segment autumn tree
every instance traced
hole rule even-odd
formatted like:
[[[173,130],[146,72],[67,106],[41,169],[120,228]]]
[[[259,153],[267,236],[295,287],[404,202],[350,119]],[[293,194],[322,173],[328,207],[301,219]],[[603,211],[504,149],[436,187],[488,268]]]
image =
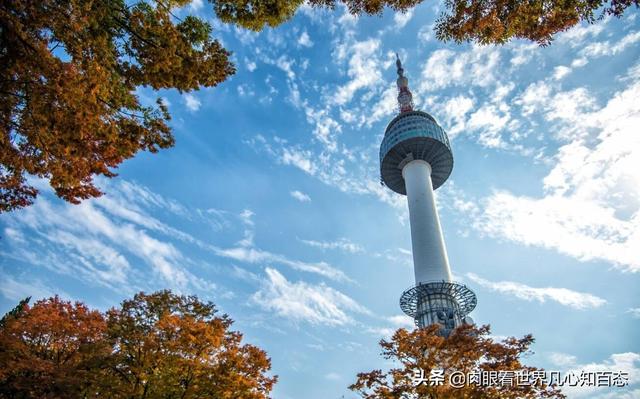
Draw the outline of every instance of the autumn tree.
[[[175,8],[187,5],[191,0],[126,1],[122,0],[8,0],[0,3],[0,212],[30,205],[38,191],[26,181],[29,175],[48,179],[58,196],[72,203],[102,194],[93,183],[94,175],[115,176],[114,169],[124,160],[143,150],[154,152],[173,145],[174,139],[167,123],[170,117],[166,106],[159,99],[155,106],[142,105],[135,92],[138,87],[150,87],[155,90],[171,88],[186,91],[217,85],[234,72],[228,53],[218,41],[211,38],[211,25],[204,20],[193,16],[174,17]]]
[[[425,398],[431,399],[476,398],[480,399],[525,398],[535,399],[542,398],[565,398],[559,390],[543,383],[540,379],[536,380],[522,379],[521,383],[517,383],[516,374],[532,376],[541,369],[521,364],[521,357],[527,354],[534,340],[530,334],[519,339],[512,337],[496,343],[490,336],[489,326],[478,327],[471,325],[464,325],[455,329],[448,338],[439,335],[439,325],[433,325],[426,328],[409,331],[402,329],[397,330],[390,340],[381,340],[382,354],[385,359],[394,361],[398,366],[387,371],[375,370],[358,374],[356,382],[349,387],[364,398],[375,399]],[[469,383],[468,379],[461,384],[459,380],[453,379],[453,386],[449,377],[456,375],[466,377],[474,373],[477,377],[489,372],[505,372],[512,373],[513,383],[486,384],[481,380],[476,383]]]
[[[441,40],[453,40],[457,42],[474,41],[484,44],[501,44],[515,38],[526,39],[545,45],[549,44],[556,33],[566,30],[583,21],[591,23],[608,15],[620,17],[629,6],[640,6],[640,0],[533,0],[529,1],[513,0],[445,0],[446,11],[436,23],[436,37]]]
[[[96,366],[109,354],[109,348],[105,340],[105,321],[100,312],[88,309],[84,304],[66,302],[57,297],[36,302],[32,308],[23,303],[19,312],[11,312],[4,318],[4,322],[0,329],[0,398],[63,398],[83,397],[94,383]]]
[[[266,398],[276,380],[266,375],[270,368],[270,361],[265,352],[254,346],[241,343],[242,335],[238,332],[228,330],[233,322],[225,315],[217,316],[215,307],[209,303],[204,303],[191,296],[178,296],[167,291],[161,291],[148,295],[140,293],[131,300],[124,301],[121,308],[107,312],[107,332],[114,349],[110,367],[114,372],[106,389],[124,398],[164,397],[177,398],[207,398],[252,399]]]
[[[72,398],[105,397],[116,399],[157,398],[217,398],[260,399],[267,398],[277,378],[266,375],[270,369],[270,361],[265,352],[254,346],[242,343],[242,334],[229,330],[233,321],[225,315],[219,316],[213,304],[202,302],[195,297],[174,295],[167,290],[150,294],[138,293],[133,299],[124,301],[121,306],[103,313],[88,309],[84,304],[65,302],[56,297],[36,302],[33,307],[24,306],[19,312],[10,312],[0,328],[0,398]]]

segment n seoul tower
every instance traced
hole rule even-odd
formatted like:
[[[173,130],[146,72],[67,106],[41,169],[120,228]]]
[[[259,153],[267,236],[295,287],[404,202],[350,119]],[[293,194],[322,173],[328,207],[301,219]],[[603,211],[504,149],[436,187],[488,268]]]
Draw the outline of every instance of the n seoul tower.
[[[407,196],[409,210],[415,281],[416,285],[404,292],[400,299],[401,309],[414,320],[419,329],[437,323],[441,325],[440,333],[446,337],[458,325],[473,322],[466,316],[475,308],[477,301],[475,294],[467,287],[452,281],[450,267],[434,196],[434,190],[443,185],[451,173],[453,166],[453,156],[447,134],[428,113],[413,109],[412,95],[400,60],[397,55],[397,79],[399,114],[388,124],[380,149],[380,170],[382,183],[395,192]]]

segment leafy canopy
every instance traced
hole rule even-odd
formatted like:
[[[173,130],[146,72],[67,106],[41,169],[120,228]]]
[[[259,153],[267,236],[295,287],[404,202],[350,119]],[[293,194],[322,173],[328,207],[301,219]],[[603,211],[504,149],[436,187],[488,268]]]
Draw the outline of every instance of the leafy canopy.
[[[266,375],[270,369],[270,361],[265,352],[254,346],[242,343],[242,334],[230,330],[232,322],[226,315],[218,316],[214,304],[202,302],[193,296],[178,296],[166,290],[150,294],[139,293],[132,299],[124,301],[121,306],[102,313],[78,302],[73,304],[56,297],[36,302],[32,308],[21,302],[20,309],[3,318],[4,324],[0,325],[0,398],[84,398],[89,397],[128,398],[199,398],[258,399],[267,398],[277,378]]]
[[[520,339],[512,337],[500,342],[494,342],[490,335],[489,326],[478,327],[471,325],[464,325],[457,328],[446,339],[439,334],[440,325],[433,325],[426,328],[409,331],[402,329],[397,330],[390,340],[381,340],[382,354],[385,359],[393,360],[399,366],[388,371],[376,370],[357,374],[357,382],[348,387],[365,398],[374,399],[427,398],[432,399],[474,398],[491,399],[514,398],[529,399],[566,397],[557,389],[540,383],[529,385],[484,386],[479,384],[468,384],[460,388],[451,386],[448,377],[458,371],[466,375],[475,371],[526,371],[530,373],[540,369],[522,364],[520,358],[528,353],[530,345],[535,341],[531,335],[527,335]],[[428,383],[415,384],[415,369],[423,370],[427,379],[433,370],[442,370],[444,374],[443,385],[432,385]]]
[[[167,123],[170,117],[165,105],[159,100],[156,106],[143,106],[134,92],[138,86],[148,86],[156,90],[174,88],[183,92],[216,85],[235,72],[227,50],[210,37],[211,26],[203,20],[192,16],[179,20],[173,16],[172,9],[189,4],[190,0],[170,0],[127,2],[123,0],[8,0],[0,5],[0,179],[0,212],[30,205],[38,192],[25,178],[30,175],[48,179],[58,196],[73,203],[102,194],[91,181],[95,175],[114,176],[113,168],[143,149],[153,152],[173,145],[174,139]]]

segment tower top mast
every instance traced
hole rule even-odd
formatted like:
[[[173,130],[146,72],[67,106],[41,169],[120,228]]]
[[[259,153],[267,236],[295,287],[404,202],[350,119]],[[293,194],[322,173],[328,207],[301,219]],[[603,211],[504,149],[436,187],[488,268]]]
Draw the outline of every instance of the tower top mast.
[[[397,53],[396,54],[397,59],[396,62],[398,78],[397,80],[398,96],[398,101],[400,113],[408,112],[413,110],[412,94],[408,87],[408,79],[404,75],[404,69],[402,68],[402,64]]]

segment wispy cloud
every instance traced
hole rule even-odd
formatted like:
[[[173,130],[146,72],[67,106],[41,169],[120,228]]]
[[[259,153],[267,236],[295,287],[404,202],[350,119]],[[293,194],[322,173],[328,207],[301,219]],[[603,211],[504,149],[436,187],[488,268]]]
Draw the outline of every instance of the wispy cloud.
[[[40,260],[64,257],[66,266],[53,264],[49,266],[57,271],[87,280],[92,284],[101,284],[114,289],[133,289],[129,282],[138,280],[133,277],[142,271],[132,268],[127,257],[132,256],[150,266],[154,275],[173,287],[183,287],[198,280],[182,267],[189,260],[171,243],[149,233],[145,228],[168,232],[171,228],[142,213],[135,205],[125,208],[121,208],[114,205],[122,202],[110,198],[84,202],[76,206],[48,200],[44,195],[32,206],[9,216],[9,223],[13,229],[31,228],[31,234],[26,242],[12,241],[11,253],[16,255],[25,251],[36,251]],[[117,191],[112,191],[115,196],[119,195]]]
[[[614,94],[605,107],[594,109],[594,102],[584,90],[578,89],[564,95],[558,93],[540,107],[548,107],[548,118],[559,122],[559,137],[567,143],[559,147],[552,168],[543,181],[546,194],[540,198],[516,195],[501,189],[484,200],[484,208],[479,212],[475,227],[486,234],[526,244],[551,248],[585,261],[599,259],[613,263],[623,271],[640,272],[640,170],[635,166],[640,164],[640,137],[637,133],[637,127],[640,122],[640,81],[637,80],[622,91]],[[576,109],[576,103],[583,105]]]
[[[290,192],[290,195],[297,200],[301,202],[310,202],[311,200],[310,196],[300,191],[296,190]]]
[[[383,82],[381,71],[381,66],[377,56],[382,42],[378,39],[369,39],[362,41],[347,41],[337,47],[336,52],[339,60],[348,58],[348,65],[347,74],[350,79],[347,83],[338,87],[332,99],[333,104],[343,105],[350,101],[358,90],[372,87]]]
[[[243,237],[235,246],[228,247],[224,247],[208,244],[199,241],[195,242],[202,248],[211,251],[216,255],[225,258],[252,264],[258,264],[273,263],[283,265],[296,270],[317,274],[333,280],[344,282],[350,282],[352,281],[344,272],[333,266],[323,261],[317,262],[308,262],[292,259],[284,255],[278,254],[256,247],[254,242],[255,232],[254,230],[255,226],[253,219],[254,214],[251,210],[245,209],[238,216],[244,226]]]
[[[203,0],[192,0],[189,5],[189,9],[192,11],[196,12],[202,9],[204,5],[203,2]]]
[[[507,281],[492,282],[482,278],[472,273],[467,273],[466,277],[478,284],[488,289],[528,301],[536,301],[543,303],[550,300],[575,309],[581,310],[600,307],[606,303],[606,300],[591,294],[579,292],[564,288],[547,287],[541,288],[531,287],[517,282]]]
[[[471,50],[461,53],[457,53],[448,49],[442,49],[434,51],[430,56],[423,69],[421,82],[418,88],[418,93],[423,93],[452,86],[463,85],[471,85],[485,87],[492,83],[496,80],[496,73],[500,59],[500,51],[492,47],[486,46],[474,46]]]
[[[322,241],[308,240],[300,239],[301,242],[305,244],[316,248],[327,249],[338,249],[346,252],[353,253],[360,253],[365,251],[360,245],[356,244],[345,238],[342,238],[336,241]]]
[[[259,291],[252,296],[252,301],[257,305],[280,316],[296,322],[304,322],[334,326],[348,325],[354,323],[353,314],[369,314],[368,310],[346,295],[322,283],[318,285],[313,285],[303,282],[289,282],[278,270],[271,268],[266,268],[267,279]]]
[[[565,385],[562,389],[567,396],[573,398],[593,398],[600,399],[637,398],[640,391],[637,387],[638,381],[640,381],[640,353],[629,352],[612,354],[609,358],[601,362],[596,362],[581,364],[577,362],[573,364],[567,364],[564,372],[565,376],[571,373],[579,377],[581,373],[595,373],[610,372],[614,374],[622,372],[628,373],[628,387],[614,387],[572,386]]]
[[[190,112],[195,112],[199,110],[201,106],[201,103],[199,99],[194,95],[190,93],[187,93],[183,95],[183,97],[184,103],[188,110],[192,111]]]
[[[623,51],[628,47],[631,46],[640,41],[640,32],[631,32],[618,41],[614,44],[610,43],[609,41],[592,43],[588,45],[582,50],[582,54],[588,57],[611,56],[619,53]]]
[[[301,46],[306,47],[308,48],[313,47],[314,44],[309,35],[307,31],[305,31],[307,30],[303,31],[298,40],[298,44]]]
[[[65,298],[71,298],[68,294],[62,290],[49,286],[37,279],[15,279],[8,275],[2,275],[2,284],[0,284],[0,293],[9,300],[17,302],[28,297],[32,297],[32,302],[39,299],[58,295]]]
[[[573,355],[568,354],[559,352],[553,352],[548,355],[549,359],[554,365],[564,367],[570,366],[574,366],[577,362],[577,357]]]
[[[413,319],[410,317],[406,315],[395,315],[397,316],[392,316],[387,318],[388,321],[396,328],[407,328],[411,329],[415,327],[415,323]]]
[[[395,28],[399,30],[403,28],[411,19],[412,18],[414,13],[414,9],[413,8],[404,12],[398,11],[395,12],[394,17]]]
[[[637,318],[640,319],[640,307],[638,308],[631,308],[626,311],[626,313],[629,313],[633,318]]]
[[[314,263],[295,260],[290,259],[283,255],[276,254],[256,248],[241,247],[221,248],[211,246],[211,248],[216,255],[227,258],[252,264],[276,263],[290,267],[293,269],[318,274],[334,280],[347,282],[352,281],[345,273],[338,269],[323,261]]]

